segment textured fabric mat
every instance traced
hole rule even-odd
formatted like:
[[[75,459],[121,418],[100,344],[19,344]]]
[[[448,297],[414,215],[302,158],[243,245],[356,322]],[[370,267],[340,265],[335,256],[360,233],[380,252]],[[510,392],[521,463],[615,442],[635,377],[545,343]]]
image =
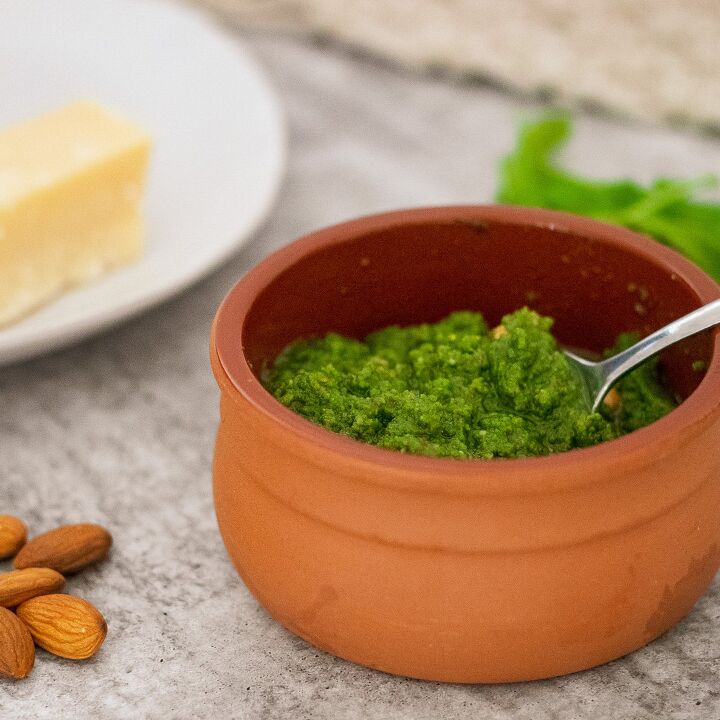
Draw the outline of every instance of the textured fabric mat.
[[[453,74],[479,78],[525,93],[536,94],[562,104],[599,106],[605,110],[652,121],[687,122],[720,131],[720,0],[486,0],[194,0],[215,9],[242,26],[272,28],[327,37],[379,55],[409,67],[423,70],[440,69]]]

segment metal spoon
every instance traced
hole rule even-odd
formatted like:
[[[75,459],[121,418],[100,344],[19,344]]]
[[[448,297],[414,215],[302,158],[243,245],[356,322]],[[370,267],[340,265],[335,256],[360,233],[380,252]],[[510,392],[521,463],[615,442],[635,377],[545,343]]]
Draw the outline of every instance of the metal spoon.
[[[608,359],[598,362],[592,362],[568,351],[563,351],[583,383],[588,404],[594,413],[598,409],[608,391],[620,378],[646,360],[666,348],[690,336],[716,325],[720,324],[720,300],[715,300],[661,328],[629,348]]]

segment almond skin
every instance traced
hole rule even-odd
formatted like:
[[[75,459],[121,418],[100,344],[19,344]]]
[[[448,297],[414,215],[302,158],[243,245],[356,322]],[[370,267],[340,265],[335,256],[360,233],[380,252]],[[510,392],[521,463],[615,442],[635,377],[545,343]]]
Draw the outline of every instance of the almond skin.
[[[101,614],[92,604],[78,597],[64,594],[50,594],[33,598],[20,605],[15,612],[28,628],[36,644],[51,653],[65,658],[80,660],[93,656],[101,646],[106,636],[107,628],[105,620]]]
[[[15,614],[4,608],[0,608],[0,675],[17,679],[25,678],[29,675],[33,667],[35,658],[35,650],[32,637],[29,630]]]
[[[73,573],[106,557],[112,543],[112,536],[102,527],[95,524],[78,524],[63,526],[32,538],[15,557],[12,565],[17,569],[36,567],[48,567],[64,574]]]
[[[27,539],[27,529],[25,525],[21,520],[14,516],[8,515],[0,515],[0,560],[14,556],[21,548],[25,543]]]
[[[42,595],[61,592],[65,584],[65,578],[59,573],[49,568],[28,568],[26,569],[16,570],[0,574],[0,606],[9,608],[14,607],[31,598]]]

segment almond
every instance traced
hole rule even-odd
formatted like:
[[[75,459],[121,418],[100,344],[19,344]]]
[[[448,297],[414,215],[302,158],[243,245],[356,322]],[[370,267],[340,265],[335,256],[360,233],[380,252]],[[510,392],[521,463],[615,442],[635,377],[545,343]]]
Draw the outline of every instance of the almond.
[[[49,567],[61,573],[73,573],[106,557],[112,543],[112,536],[102,527],[95,524],[77,524],[63,526],[32,538],[22,549],[14,559],[13,566],[17,569],[33,567]]]
[[[16,517],[9,515],[0,515],[0,560],[10,557],[15,555],[25,543],[27,538],[27,529],[24,523]]]
[[[603,400],[603,404],[612,412],[619,412],[621,408],[622,403],[622,399],[620,394],[616,388],[611,388],[608,392]]]
[[[17,679],[27,677],[33,668],[35,657],[35,650],[31,634],[28,629],[14,613],[4,608],[0,608],[0,676],[5,676]]]
[[[0,606],[7,607],[14,607],[31,598],[41,595],[60,592],[65,584],[65,578],[59,573],[49,568],[28,568],[26,569],[16,570],[0,574]]]
[[[18,616],[27,626],[36,644],[53,654],[66,658],[79,660],[89,658],[97,652],[106,637],[107,625],[102,615],[92,604],[78,597],[64,594],[51,594],[33,598],[20,605],[16,611]]]

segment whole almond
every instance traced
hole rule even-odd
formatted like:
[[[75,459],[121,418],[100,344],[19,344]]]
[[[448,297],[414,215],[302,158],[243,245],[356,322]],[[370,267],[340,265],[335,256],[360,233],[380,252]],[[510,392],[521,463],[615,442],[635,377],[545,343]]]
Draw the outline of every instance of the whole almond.
[[[50,594],[33,598],[20,605],[16,611],[18,616],[27,626],[36,644],[55,655],[71,659],[86,659],[95,654],[103,643],[107,632],[107,625],[102,615],[92,604],[78,597],[64,594]]]
[[[0,560],[10,557],[15,555],[25,543],[27,538],[27,529],[25,525],[19,518],[9,515],[0,515]]]
[[[27,677],[33,668],[35,657],[35,650],[32,637],[29,630],[15,614],[4,608],[0,608],[0,676],[5,676],[17,679]]]
[[[48,567],[65,574],[75,572],[106,557],[112,543],[112,536],[102,527],[95,524],[77,524],[63,526],[32,538],[15,557],[12,565],[17,569],[36,567]]]
[[[14,607],[33,597],[62,591],[65,584],[65,578],[59,573],[49,568],[25,568],[27,569],[16,570],[0,574],[0,606],[9,608]]]

